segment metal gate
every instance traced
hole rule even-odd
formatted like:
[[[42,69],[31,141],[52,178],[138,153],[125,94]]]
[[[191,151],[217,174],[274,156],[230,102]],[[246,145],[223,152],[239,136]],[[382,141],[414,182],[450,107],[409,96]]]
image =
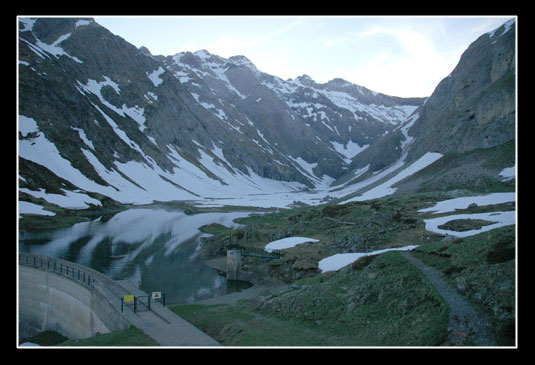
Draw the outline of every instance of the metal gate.
[[[138,312],[147,311],[151,311],[151,307],[154,303],[159,302],[165,307],[165,293],[156,292],[151,295],[140,295],[142,296],[126,295],[121,298],[121,313],[123,313],[125,307],[131,307],[134,313]],[[158,293],[158,296],[155,296],[155,293]]]

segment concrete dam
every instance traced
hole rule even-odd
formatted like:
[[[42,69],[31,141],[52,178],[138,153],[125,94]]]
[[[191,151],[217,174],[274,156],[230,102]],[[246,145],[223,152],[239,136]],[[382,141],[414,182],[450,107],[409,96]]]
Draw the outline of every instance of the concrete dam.
[[[98,333],[107,333],[128,328],[132,325],[142,330],[162,346],[221,346],[218,342],[178,316],[168,308],[159,303],[155,303],[145,311],[135,311],[129,307],[121,308],[121,299],[126,295],[142,296],[147,297],[148,295],[127,281],[116,281],[86,266],[63,260],[35,254],[19,253],[18,278],[18,310],[19,338],[30,337],[44,330],[54,330],[72,339],[78,339],[91,337]]]

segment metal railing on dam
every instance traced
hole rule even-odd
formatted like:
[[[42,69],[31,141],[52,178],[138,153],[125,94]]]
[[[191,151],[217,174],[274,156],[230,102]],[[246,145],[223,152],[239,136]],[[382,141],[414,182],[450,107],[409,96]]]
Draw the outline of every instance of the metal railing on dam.
[[[67,277],[91,288],[96,280],[98,274],[93,270],[88,268],[68,261],[30,253],[19,253],[19,265],[31,266],[32,267],[53,272]]]

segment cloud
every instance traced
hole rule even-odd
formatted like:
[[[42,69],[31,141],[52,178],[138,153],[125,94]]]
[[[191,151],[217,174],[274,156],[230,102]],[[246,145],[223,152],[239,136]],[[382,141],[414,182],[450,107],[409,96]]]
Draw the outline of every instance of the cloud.
[[[366,45],[376,44],[375,50],[369,53],[367,58],[350,74],[353,79],[361,80],[362,84],[377,91],[398,96],[428,96],[441,79],[449,74],[455,65],[456,60],[442,53],[434,44],[430,33],[406,26],[389,27],[376,25],[354,34],[356,44]]]
[[[303,23],[303,19],[297,19],[297,20],[278,28],[270,32],[262,33],[255,32],[253,28],[249,28],[250,32],[244,32],[238,33],[230,31],[207,42],[196,42],[188,41],[188,43],[180,47],[176,53],[182,50],[194,51],[202,49],[205,49],[211,53],[226,58],[237,55],[242,55],[254,47],[262,45],[290,31],[297,26]]]

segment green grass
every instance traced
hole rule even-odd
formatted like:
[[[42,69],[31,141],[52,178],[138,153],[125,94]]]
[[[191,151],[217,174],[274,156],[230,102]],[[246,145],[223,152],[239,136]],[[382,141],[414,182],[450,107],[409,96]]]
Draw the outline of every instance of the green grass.
[[[41,346],[55,346],[65,342],[68,338],[55,331],[47,330],[35,335],[31,337],[22,339],[18,342],[21,344],[25,342],[29,342],[37,344]]]
[[[444,340],[448,323],[449,309],[433,287],[423,278],[422,274],[396,252],[391,252],[379,256],[363,267],[357,266],[355,270],[350,266],[333,273],[319,275],[296,282],[297,287],[267,298],[259,298],[251,302],[243,302],[237,306],[221,305],[214,306],[182,305],[171,307],[175,312],[223,344],[229,346],[431,346],[439,344]]]
[[[339,344],[334,337],[327,336],[319,329],[317,325],[297,320],[266,315],[252,309],[246,304],[236,306],[224,305],[215,305],[207,306],[191,304],[193,305],[182,305],[171,307],[173,311],[216,339],[225,346],[264,346],[268,347],[293,346],[335,346]]]
[[[422,260],[425,264],[435,267],[444,273],[451,286],[468,299],[474,306],[488,315],[493,323],[495,334],[500,345],[514,345],[515,339],[515,296],[515,264],[516,260],[515,245],[515,226],[508,226],[465,238],[433,242],[420,247],[413,251],[414,255]]]
[[[41,346],[74,347],[133,347],[160,346],[153,339],[148,336],[141,330],[131,325],[128,329],[113,332],[105,334],[98,334],[92,337],[81,339],[69,339],[57,332],[48,330],[31,337],[22,339],[19,343],[28,342],[36,343]]]
[[[58,346],[77,347],[83,346],[88,347],[104,347],[108,346],[113,347],[130,347],[153,346],[158,346],[160,345],[147,335],[141,330],[133,326],[125,330],[116,331],[106,334],[99,334],[89,338],[78,340],[68,340],[58,345]]]

